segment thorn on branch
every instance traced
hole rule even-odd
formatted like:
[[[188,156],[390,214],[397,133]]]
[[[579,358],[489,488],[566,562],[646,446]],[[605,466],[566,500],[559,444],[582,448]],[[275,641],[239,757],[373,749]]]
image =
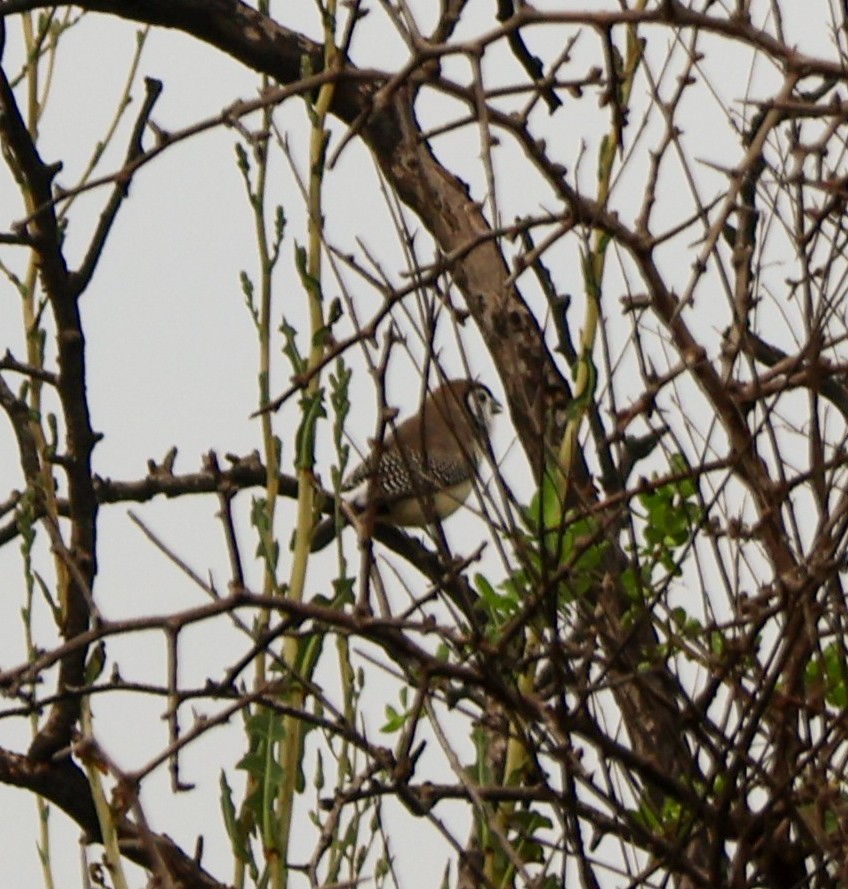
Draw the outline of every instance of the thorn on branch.
[[[63,161],[57,161],[50,164],[46,164],[44,167],[44,173],[48,180],[51,181],[63,170]]]
[[[148,474],[155,477],[160,477],[164,476],[169,477],[173,476],[173,469],[178,450],[174,445],[166,454],[161,464],[157,464],[153,459],[147,461]]]

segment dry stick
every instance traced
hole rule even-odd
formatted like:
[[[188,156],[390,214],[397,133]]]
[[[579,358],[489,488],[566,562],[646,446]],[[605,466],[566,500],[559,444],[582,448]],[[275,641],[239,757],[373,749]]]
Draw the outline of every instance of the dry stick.
[[[69,285],[72,294],[76,297],[83,293],[91,281],[106,244],[108,238],[124,200],[128,195],[135,162],[144,155],[142,144],[142,135],[148,123],[154,107],[162,91],[162,83],[152,78],[145,78],[146,95],[143,104],[134,126],[124,164],[124,169],[131,171],[124,176],[116,177],[114,191],[102,213],[83,261],[78,270],[69,276]]]

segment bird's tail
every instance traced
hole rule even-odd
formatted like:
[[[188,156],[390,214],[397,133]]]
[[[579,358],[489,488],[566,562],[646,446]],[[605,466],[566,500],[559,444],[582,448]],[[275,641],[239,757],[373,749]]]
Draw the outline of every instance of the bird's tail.
[[[314,529],[310,546],[310,552],[317,552],[322,550],[332,542],[341,528],[349,523],[342,514],[337,522],[336,516],[328,516],[321,520]]]

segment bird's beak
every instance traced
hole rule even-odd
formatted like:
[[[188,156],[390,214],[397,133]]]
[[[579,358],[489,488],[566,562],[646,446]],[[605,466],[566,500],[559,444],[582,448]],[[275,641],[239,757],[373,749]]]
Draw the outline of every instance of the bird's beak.
[[[502,405],[495,399],[493,399],[492,410],[493,415],[497,415],[502,413],[503,409]]]

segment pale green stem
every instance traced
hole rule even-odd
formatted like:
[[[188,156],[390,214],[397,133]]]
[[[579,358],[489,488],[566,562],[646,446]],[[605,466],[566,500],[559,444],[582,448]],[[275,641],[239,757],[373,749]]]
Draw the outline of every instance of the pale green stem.
[[[574,401],[583,407],[568,420],[557,457],[558,471],[558,489],[563,503],[567,492],[569,477],[580,427],[588,406],[589,390],[592,380],[590,364],[598,329],[602,283],[604,275],[607,240],[604,232],[598,229],[593,232],[593,247],[589,261],[584,324],[581,331],[578,364],[573,395]],[[599,160],[598,204],[606,205],[610,192],[616,156],[622,137],[620,117],[615,114]],[[621,75],[619,103],[623,109],[627,107],[632,90],[635,74],[642,57],[642,48],[636,37],[636,27],[627,26],[627,54]],[[645,9],[648,0],[637,0],[635,10]]]
[[[307,362],[307,373],[311,374],[306,393],[313,396],[318,391],[320,376],[314,372],[323,357],[323,348],[319,334],[324,327],[324,317],[320,291],[323,232],[322,200],[323,162],[328,135],[325,129],[325,123],[334,93],[334,84],[329,83],[322,85],[312,111],[312,126],[310,138],[310,167],[308,197],[308,241],[307,274],[315,286],[306,287],[310,322],[310,346]],[[289,845],[298,767],[302,753],[302,723],[296,718],[288,715],[284,720],[284,743],[281,753],[283,779],[278,796],[279,856],[272,864],[272,883],[275,889],[284,889],[288,877],[285,862]],[[303,599],[315,505],[312,466],[301,466],[298,471],[297,523],[288,594],[295,602]],[[324,11],[325,25],[325,69],[332,70],[336,64],[336,50],[332,28],[336,13],[336,0],[329,0]],[[287,636],[282,647],[285,664],[295,665],[298,651],[298,640]],[[296,711],[304,705],[303,689],[293,687],[286,702]]]
[[[98,766],[95,752],[85,757],[85,768],[101,832],[101,841],[104,847],[105,856],[114,889],[129,889],[123,869],[120,849],[112,812],[103,788],[101,773]],[[90,701],[83,697],[81,705],[81,725],[84,738],[93,739]]]

